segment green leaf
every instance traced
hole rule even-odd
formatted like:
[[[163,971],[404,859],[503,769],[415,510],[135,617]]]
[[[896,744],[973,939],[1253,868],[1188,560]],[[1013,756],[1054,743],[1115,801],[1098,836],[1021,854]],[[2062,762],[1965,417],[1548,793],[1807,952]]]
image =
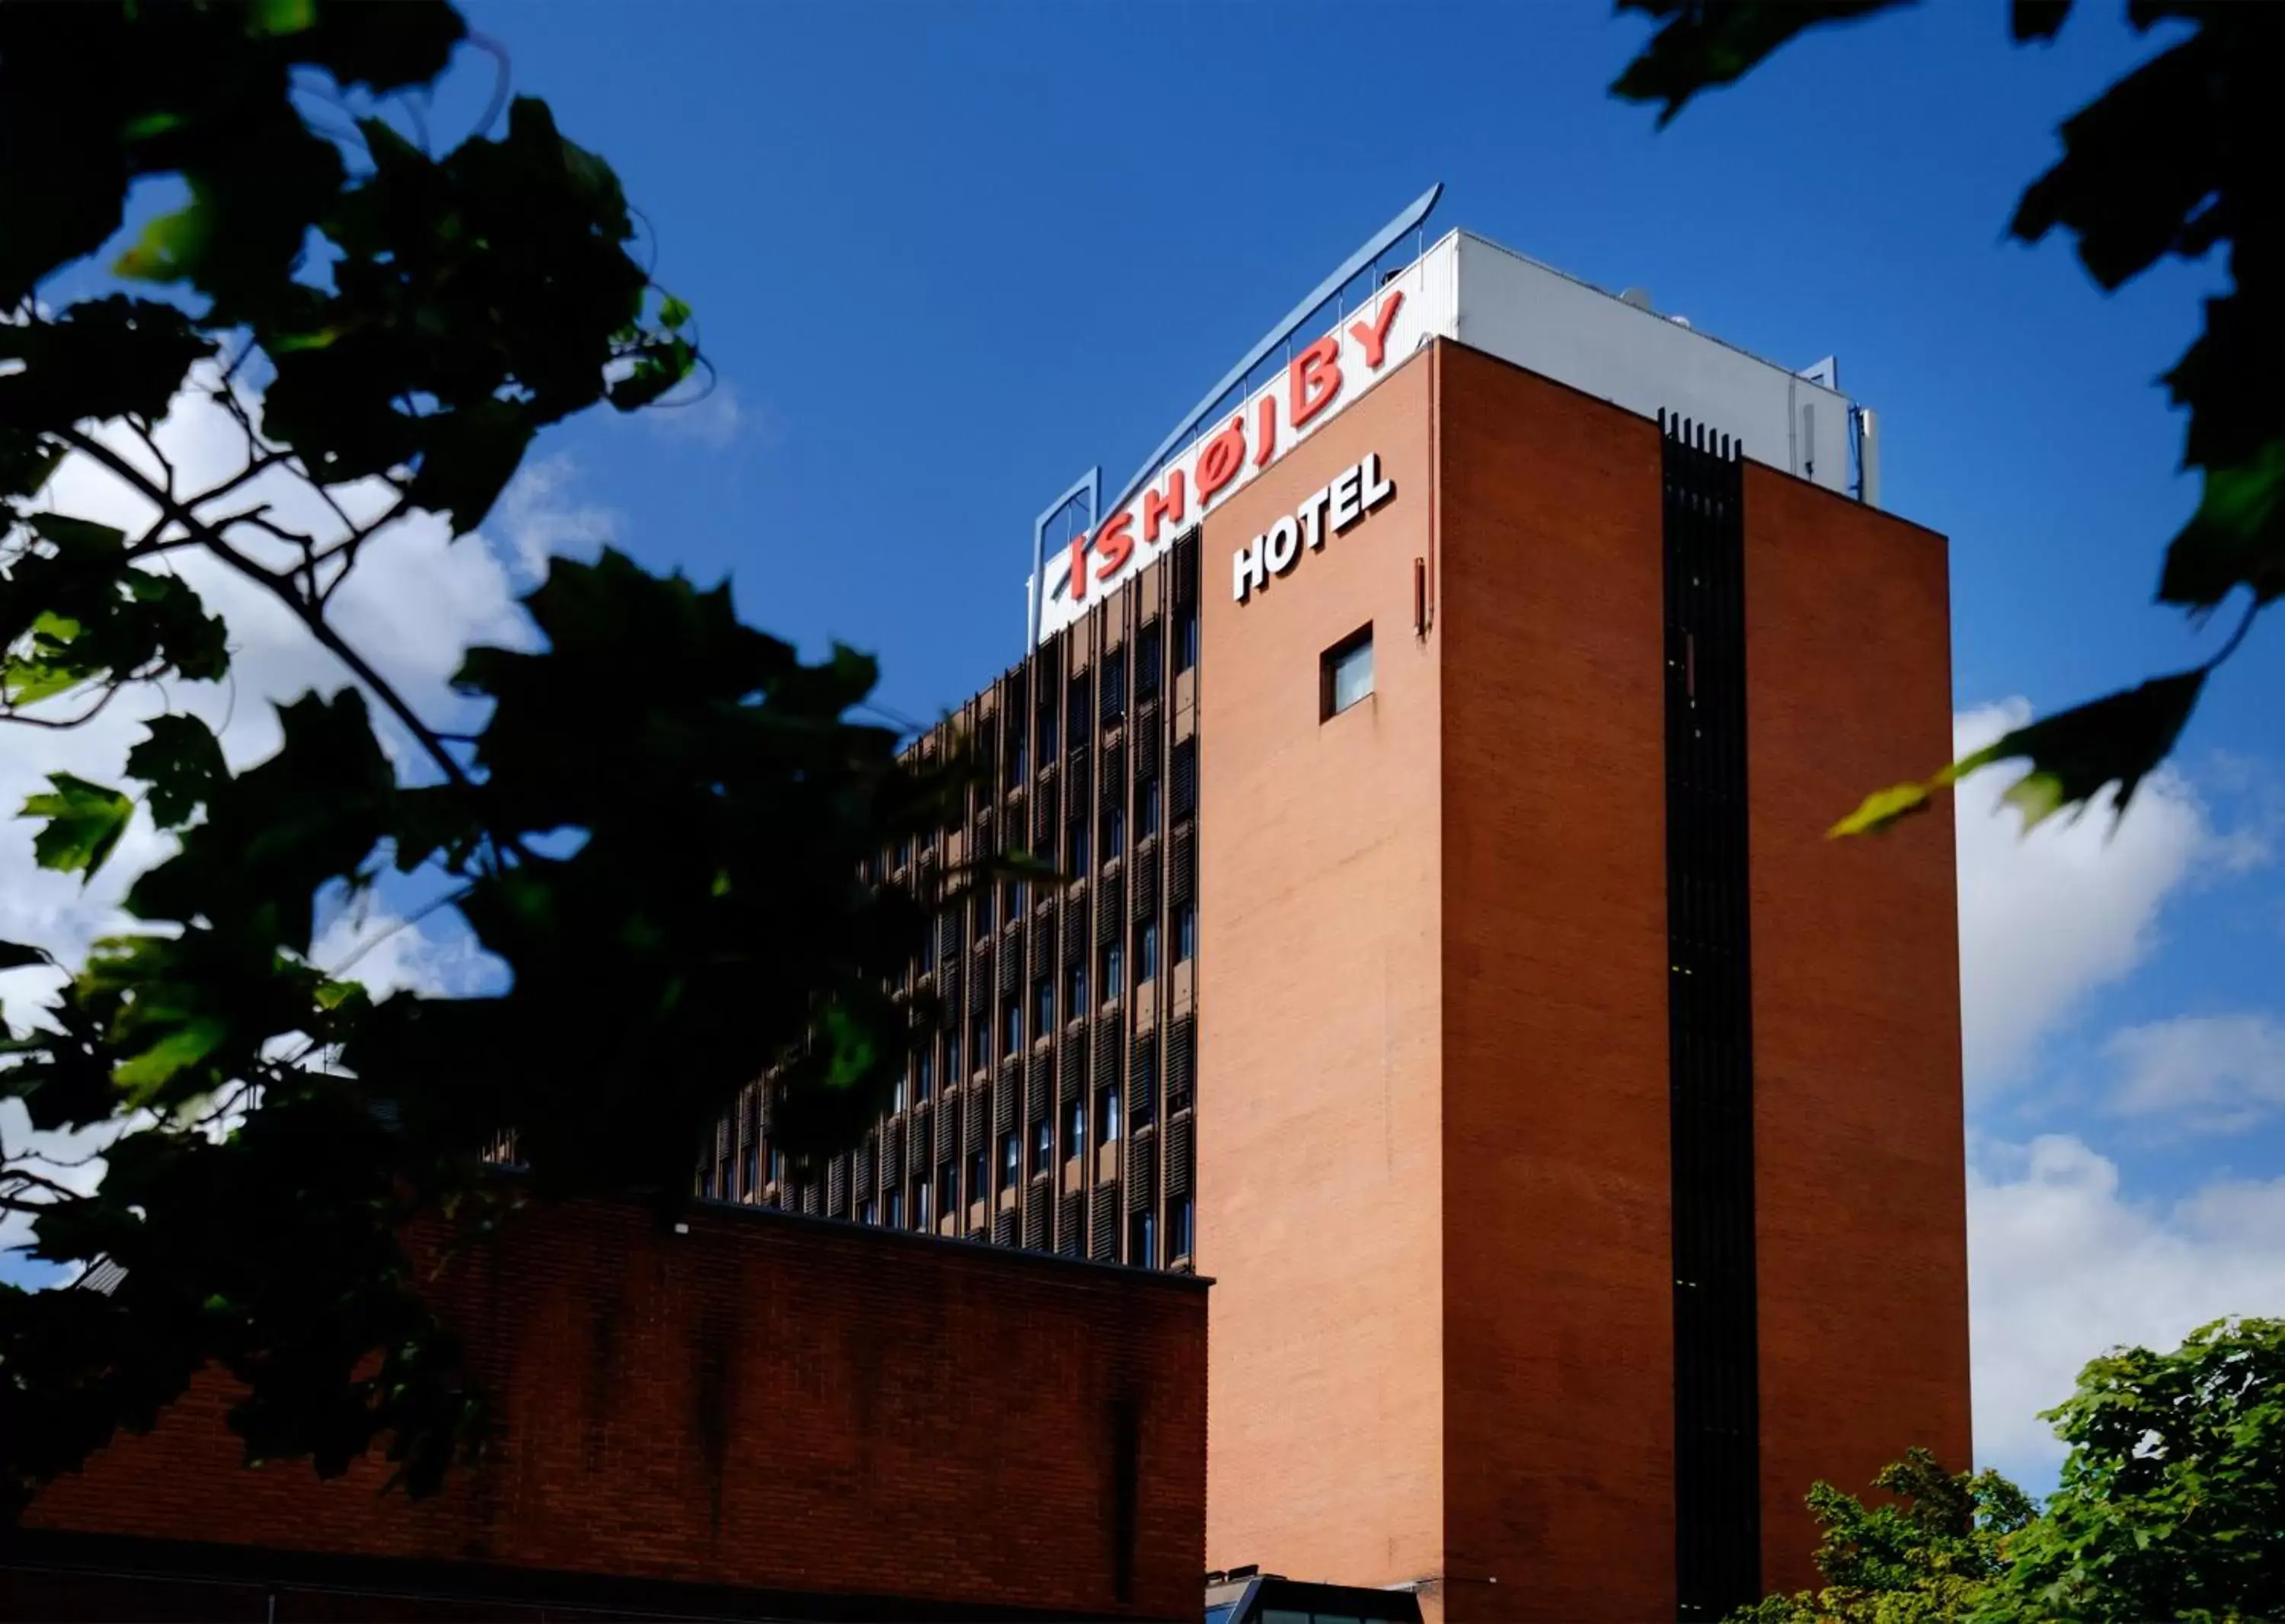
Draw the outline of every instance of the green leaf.
[[[2013,0],[2011,10],[2011,35],[2017,43],[2052,39],[2061,29],[2071,9],[2072,0]]]
[[[170,1030],[166,1036],[114,1068],[114,1079],[136,1103],[148,1103],[177,1074],[207,1058],[230,1033],[229,1022],[216,1016],[193,1018]]]
[[[155,820],[161,828],[172,828],[185,824],[228,773],[217,740],[203,721],[180,715],[162,715],[149,721],[147,736],[130,751],[125,767],[130,776],[153,785],[148,800]]]
[[[2161,600],[2204,609],[2218,604],[2240,585],[2250,588],[2257,603],[2265,604],[2285,595],[2285,435],[2268,441],[2251,461],[2234,467],[2207,468],[2202,500],[2197,512],[2169,545],[2158,592]]]
[[[687,324],[693,314],[691,307],[679,297],[669,295],[663,302],[658,317],[659,326],[671,332],[677,330]]]
[[[1881,831],[1926,807],[1932,795],[1986,765],[2010,759],[2028,758],[2030,771],[2002,794],[2002,801],[2021,812],[2025,833],[2061,810],[2089,804],[2107,786],[2117,785],[2111,801],[2115,815],[2123,816],[2140,782],[2171,752],[2199,696],[2208,671],[2200,668],[2162,678],[2017,728],[1985,748],[1946,766],[1925,782],[1898,785],[1876,792],[1826,832],[1832,839]]]
[[[48,820],[35,838],[35,859],[42,867],[93,878],[123,833],[133,812],[134,802],[121,792],[89,782],[67,773],[48,775],[53,792],[27,796],[22,815]]]
[[[1611,88],[1614,94],[1626,99],[1663,102],[1657,123],[1664,128],[1699,91],[1736,81],[1801,32],[1818,25],[1855,20],[1910,0],[1620,0],[1619,12],[1633,11],[1667,20]]]
[[[316,0],[247,0],[247,33],[255,37],[285,35],[304,32],[316,25],[317,14]]]

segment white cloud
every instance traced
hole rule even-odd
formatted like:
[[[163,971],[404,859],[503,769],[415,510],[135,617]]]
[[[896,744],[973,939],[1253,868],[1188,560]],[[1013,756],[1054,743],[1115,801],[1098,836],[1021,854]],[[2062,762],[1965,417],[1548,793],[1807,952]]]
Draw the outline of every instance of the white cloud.
[[[2107,1102],[2110,1112],[2125,1117],[2160,1117],[2175,1131],[2196,1134],[2232,1133],[2249,1127],[2285,1105],[2285,1024],[2260,1014],[2182,1017],[2122,1029],[2107,1041],[2103,1053],[2120,1066],[2120,1076]]]
[[[522,469],[504,493],[491,525],[502,535],[522,580],[534,583],[545,577],[549,558],[559,554],[585,560],[593,558],[603,545],[616,541],[625,528],[624,515],[614,508],[572,500],[571,490],[577,480],[577,467],[569,457],[561,453],[533,461]]]
[[[686,440],[717,451],[729,445],[750,424],[750,414],[743,405],[734,385],[718,379],[704,392],[685,399],[669,398],[644,410],[640,416],[654,432],[666,438]]]
[[[2051,1481],[2064,1448],[2037,1415],[2069,1395],[2083,1364],[2110,1347],[2126,1344],[2167,1349],[2201,1323],[2233,1314],[2275,1314],[2285,1299],[2285,1178],[2265,1181],[2218,1181],[2167,1207],[2124,1198],[2116,1165],[2075,1136],[2050,1135],[2024,1145],[1986,1145],[1971,1168],[1968,1181],[1975,1431],[1977,1459],[2039,1487]]]
[[[226,622],[233,666],[226,682],[127,691],[88,725],[61,732],[0,724],[0,938],[44,946],[67,966],[77,966],[93,940],[132,926],[121,904],[134,878],[169,853],[174,844],[139,812],[103,872],[90,883],[37,867],[32,845],[36,825],[14,814],[52,772],[69,772],[99,783],[121,784],[126,756],[151,716],[169,710],[202,718],[216,729],[226,757],[239,768],[274,752],[280,737],[271,702],[347,686],[349,675],[267,591],[200,553],[186,550],[168,561]],[[559,457],[537,465],[503,498],[492,543],[477,535],[453,540],[445,522],[424,516],[399,522],[370,539],[331,607],[330,620],[429,725],[456,732],[476,719],[475,706],[451,692],[450,679],[471,643],[532,647],[537,634],[519,606],[510,561],[536,575],[546,553],[614,521],[612,514],[566,502],[574,471]],[[375,990],[469,991],[498,969],[440,920],[424,930],[390,930],[387,915],[368,913],[334,920],[312,956],[326,969],[372,940],[355,973]],[[230,416],[200,392],[181,395],[157,433],[185,490],[200,490],[243,466],[244,437]],[[59,467],[47,493],[51,506],[140,533],[157,512],[101,467],[76,457]],[[247,485],[238,501],[268,500],[277,523],[324,537],[340,527],[322,499],[278,470]],[[28,969],[0,973],[0,1003],[10,1024],[22,1028],[60,981],[59,971]],[[412,773],[423,768],[409,736],[376,704],[374,723],[384,747]],[[0,1111],[0,1134],[12,1152],[24,1147],[28,1131],[19,1105]],[[352,487],[334,493],[353,516],[378,513],[381,491]],[[43,1152],[75,1158],[93,1143],[87,1136],[41,1142]],[[21,1219],[0,1220],[0,1250],[21,1240]],[[99,1162],[74,1168],[76,1181],[99,1177]],[[73,707],[51,702],[48,711],[69,715]]]
[[[2056,818],[2022,836],[2018,815],[1998,799],[2011,780],[2006,769],[1989,770],[1969,778],[1957,791],[1958,867],[1965,1071],[1971,1099],[2022,1077],[2041,1037],[2073,1016],[2091,993],[2125,977],[2148,957],[2156,942],[2158,914],[2166,898],[2202,867],[2258,860],[2242,844],[2217,838],[2201,800],[2179,773],[2165,767],[2144,781],[2128,813],[2113,827],[2108,810],[2096,810],[2071,823]],[[1962,713],[1955,718],[1955,749],[1965,755],[2030,718],[2029,702],[2017,699]]]

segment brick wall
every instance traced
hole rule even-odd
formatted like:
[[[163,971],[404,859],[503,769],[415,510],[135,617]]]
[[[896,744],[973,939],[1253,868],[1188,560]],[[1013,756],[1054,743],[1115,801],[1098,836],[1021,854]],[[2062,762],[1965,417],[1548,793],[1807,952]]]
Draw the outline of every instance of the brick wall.
[[[436,1288],[497,1407],[502,1428],[492,1460],[420,1503],[377,1496],[377,1462],[322,1486],[303,1462],[244,1471],[222,1419],[232,1396],[224,1382],[203,1382],[146,1437],[124,1439],[34,1502],[28,1528],[520,1571],[1088,1615],[1195,1617],[1204,1557],[1205,1294],[1202,1283],[721,1207],[694,1210],[681,1236],[632,1207],[577,1204],[536,1211],[447,1269]],[[1129,1416],[1137,1447],[1131,1550],[1120,1552],[1116,1435]]]
[[[1253,1563],[1294,1579],[1378,1586],[1435,1575],[1442,1567],[1443,1493],[1438,841],[1438,671],[1433,646],[1413,636],[1413,561],[1428,553],[1434,496],[1429,442],[1431,357],[1415,356],[1206,519],[1202,539],[1199,1192],[1200,1267],[1214,1277],[1209,1566]],[[1241,604],[1233,600],[1231,554],[1369,452],[1398,486],[1394,498]],[[1320,720],[1319,656],[1370,622],[1374,632],[1374,694],[1331,720]]]
[[[1745,485],[1757,1221],[1764,1580],[1771,1589],[1811,1586],[1816,1530],[1802,1498],[1815,1478],[1861,1491],[1880,1466],[1920,1443],[1955,1471],[1970,1465],[1966,1215],[1952,809],[1950,799],[1883,838],[1833,843],[1821,831],[1873,789],[1928,773],[1951,750],[1948,575],[1943,537],[1749,463]]]
[[[1439,348],[1440,623],[1443,642],[1444,1305],[1449,1619],[1629,1620],[1674,1616],[1672,1295],[1665,901],[1661,494],[1657,426],[1476,351]]]

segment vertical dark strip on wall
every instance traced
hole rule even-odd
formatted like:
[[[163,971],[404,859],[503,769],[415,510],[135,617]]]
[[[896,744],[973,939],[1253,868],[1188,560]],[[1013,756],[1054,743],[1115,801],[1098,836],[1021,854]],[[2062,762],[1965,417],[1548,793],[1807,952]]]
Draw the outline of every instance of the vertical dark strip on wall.
[[[1700,425],[1661,414],[1665,616],[1665,734],[1672,1243],[1675,1303],[1676,1526],[1678,1615],[1684,1620],[1720,1618],[1761,1594],[1751,1001],[1747,784],[1742,472],[1739,446]]]

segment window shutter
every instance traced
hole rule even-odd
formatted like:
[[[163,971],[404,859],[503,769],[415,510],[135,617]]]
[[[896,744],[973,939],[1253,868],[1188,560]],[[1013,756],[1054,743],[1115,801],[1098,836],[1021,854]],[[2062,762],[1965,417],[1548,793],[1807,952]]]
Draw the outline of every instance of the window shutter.
[[[1126,1206],[1128,1212],[1147,1211],[1154,1205],[1157,1181],[1155,1130],[1146,1128],[1129,1137],[1127,1146],[1125,1182],[1127,1193]]]
[[[1051,1055],[1035,1055],[1032,1060],[1026,1095],[1026,1119],[1035,1122],[1049,1116],[1054,1069]],[[1065,1071],[1070,1071],[1071,1060],[1067,1047]]]
[[[1133,880],[1131,916],[1135,922],[1140,922],[1154,917],[1158,908],[1158,877],[1157,862],[1144,861],[1137,864],[1131,872]]]
[[[1174,747],[1173,757],[1172,788],[1172,815],[1181,819],[1195,812],[1197,802],[1197,743],[1193,739],[1184,741]]]
[[[1017,993],[1020,987],[1023,953],[1021,937],[1009,937],[1001,942],[999,955],[999,990],[1002,997]]]
[[[1020,1090],[1012,1085],[1013,1079],[1004,1078],[993,1092],[993,1132],[1004,1134],[1014,1130]],[[979,1122],[983,1119],[979,1111],[977,1115]]]
[[[1154,700],[1143,702],[1138,712],[1133,734],[1134,772],[1137,781],[1157,775],[1160,759],[1160,718],[1158,706]]]
[[[979,943],[971,973],[969,978],[967,1005],[970,1015],[983,1012],[988,1008],[993,981],[993,969],[990,959],[992,949],[988,942]]]
[[[1057,1251],[1061,1255],[1076,1258],[1081,1255],[1084,1239],[1083,1234],[1085,1213],[1082,1195],[1073,1192],[1062,1197],[1058,1217]]]
[[[1033,1191],[1024,1205],[1024,1247],[1037,1251],[1046,1251],[1048,1246],[1049,1201],[1044,1192]]]
[[[1167,1198],[1177,1199],[1190,1195],[1192,1188],[1194,1119],[1189,1112],[1177,1114],[1168,1124],[1165,1181]]]
[[[1001,1247],[1012,1247],[1016,1244],[1017,1216],[1013,1211],[1001,1211],[994,1214],[992,1222],[991,1238],[993,1244]]]
[[[1117,1184],[1099,1184],[1093,1191],[1092,1230],[1088,1255],[1094,1260],[1105,1263],[1115,1260],[1117,1250],[1119,1212]]]
[[[1120,1029],[1122,1016],[1120,1011],[1114,1010],[1098,1017],[1095,1039],[1095,1086],[1099,1088],[1115,1087],[1119,1079],[1122,1033]]]
[[[1097,945],[1106,945],[1118,939],[1123,918],[1124,875],[1105,876],[1100,888],[1095,911]]]
[[[1102,777],[1103,797],[1108,804],[1116,804],[1123,800],[1126,782],[1124,768],[1126,750],[1123,744],[1113,743],[1104,747],[1102,757]]]
[[[882,1146],[883,1157],[882,1182],[892,1186],[901,1182],[906,1175],[905,1148],[905,1126],[901,1119],[891,1118],[885,1126]]]
[[[870,1195],[878,1186],[879,1142],[874,1134],[868,1134],[852,1157],[852,1183],[860,1197]]]
[[[1063,961],[1066,967],[1085,962],[1088,945],[1087,932],[1088,916],[1086,902],[1080,898],[1074,898],[1066,906],[1063,939]]]
[[[940,1027],[948,1031],[957,1029],[961,1009],[962,974],[958,960],[954,955],[945,960],[939,976],[938,1012]]]
[[[800,1211],[804,1215],[817,1216],[821,1212],[821,1192],[818,1182],[814,1179],[803,1181],[800,1196]]]
[[[1170,1108],[1180,1109],[1178,1102],[1188,1100],[1194,1092],[1195,1022],[1187,1017],[1174,1024],[1169,1034],[1166,1059],[1166,1084]]]
[[[960,950],[961,922],[959,910],[955,907],[940,914],[937,922],[939,959],[948,966],[956,959]]]
[[[850,1210],[850,1161],[846,1157],[836,1157],[828,1165],[827,1186],[827,1209],[828,1215],[837,1218],[846,1217]]]
[[[1085,741],[1076,738],[1065,771],[1065,796],[1074,820],[1085,817],[1090,803],[1090,756]]]
[[[1168,884],[1171,901],[1177,905],[1192,900],[1195,893],[1196,874],[1196,835],[1194,829],[1186,828],[1176,832],[1171,843]]]

